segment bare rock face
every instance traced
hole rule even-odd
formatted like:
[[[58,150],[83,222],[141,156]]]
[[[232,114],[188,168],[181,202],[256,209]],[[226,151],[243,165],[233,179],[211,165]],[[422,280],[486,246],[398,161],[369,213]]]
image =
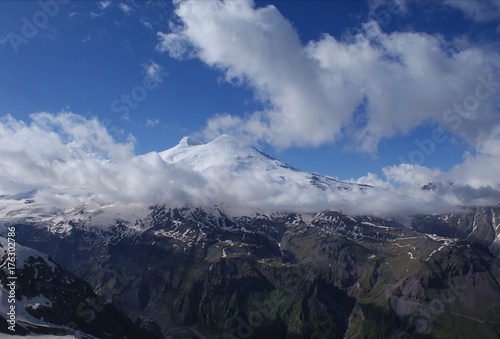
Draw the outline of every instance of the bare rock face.
[[[487,246],[494,255],[500,256],[500,207],[486,207],[469,207],[463,208],[463,213],[414,216],[412,219],[412,227],[421,232],[453,238],[458,238]]]
[[[0,236],[0,249],[2,253],[2,269],[0,269],[0,290],[2,297],[2,307],[15,306],[15,322],[13,327],[9,316],[0,319],[0,332],[14,334],[21,334],[84,335],[105,338],[120,338],[131,337],[158,338],[155,334],[137,326],[111,303],[107,303],[102,297],[95,294],[91,286],[86,282],[72,273],[68,272],[46,255],[16,243],[15,250],[17,261],[15,269],[8,265],[8,240]],[[11,284],[15,284],[15,294],[11,292]],[[15,300],[7,300],[6,295],[13,296]]]
[[[360,338],[423,337],[464,336],[494,337],[499,335],[500,275],[499,260],[491,253],[491,222],[496,223],[496,209],[478,208],[458,215],[414,216],[410,228],[392,219],[348,216],[334,211],[313,214],[256,212],[248,215],[234,215],[221,208],[175,208],[152,206],[145,218],[133,220],[117,219],[105,229],[93,227],[83,210],[71,223],[71,231],[61,232],[45,222],[23,220],[15,225],[20,242],[47,253],[73,274],[59,273],[61,283],[44,286],[43,293],[61,313],[51,313],[42,303],[29,313],[59,324],[74,318],[79,303],[93,295],[103,302],[104,320],[119,308],[134,321],[117,324],[110,321],[91,323],[86,330],[97,331],[103,326],[109,334],[126,328],[131,338],[143,338],[131,334],[143,327],[164,338]],[[70,277],[79,286],[64,305],[50,298],[60,293]],[[37,286],[33,268],[27,269],[23,286]],[[40,269],[36,279],[47,276]],[[29,291],[22,292],[32,297]]]

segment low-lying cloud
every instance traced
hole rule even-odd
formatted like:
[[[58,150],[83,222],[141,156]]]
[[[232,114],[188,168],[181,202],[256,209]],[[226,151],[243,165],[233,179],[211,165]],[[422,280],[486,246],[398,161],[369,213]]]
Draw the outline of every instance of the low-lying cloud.
[[[351,190],[322,190],[305,182],[294,181],[289,178],[274,176],[267,171],[259,170],[259,166],[228,167],[227,163],[238,164],[237,157],[230,152],[220,153],[218,148],[207,149],[206,164],[194,166],[165,160],[158,152],[138,156],[133,154],[134,140],[131,136],[128,142],[122,143],[115,141],[97,119],[90,119],[68,112],[53,114],[47,112],[32,114],[30,124],[9,116],[3,117],[0,122],[0,194],[12,194],[36,189],[35,201],[50,208],[67,208],[87,204],[103,206],[116,203],[123,204],[139,203],[144,205],[165,204],[172,206],[220,206],[288,211],[313,211],[336,209],[352,214],[397,215],[415,213],[427,213],[451,210],[457,205],[473,202],[494,203],[500,194],[499,186],[472,185],[468,183],[445,184],[444,179],[451,178],[451,174],[414,165],[402,165],[384,169],[385,179],[371,174],[359,179],[357,183],[368,183],[377,187],[364,190],[354,185]],[[435,181],[436,191],[425,191],[420,188],[429,181]],[[243,150],[247,149],[245,145],[237,145]]]
[[[42,113],[32,114],[30,125],[9,116],[3,117],[0,123],[0,174],[0,189],[2,194],[9,194],[36,189],[39,202],[56,207],[73,207],[89,201],[102,205],[118,202],[142,202],[151,204],[165,202],[175,204],[198,203],[187,193],[190,187],[195,187],[203,179],[198,175],[185,170],[181,171],[161,161],[158,155],[151,154],[143,157],[133,156],[134,141],[132,137],[128,143],[117,143],[97,119],[90,120],[72,113],[64,112],[58,114]]]

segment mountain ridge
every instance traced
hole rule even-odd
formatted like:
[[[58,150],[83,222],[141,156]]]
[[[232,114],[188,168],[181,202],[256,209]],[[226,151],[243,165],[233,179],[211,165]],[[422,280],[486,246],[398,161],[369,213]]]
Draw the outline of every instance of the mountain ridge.
[[[50,256],[65,269],[81,279],[88,293],[98,295],[132,320],[134,330],[148,329],[153,337],[192,338],[340,338],[421,336],[476,335],[483,337],[499,336],[500,272],[500,207],[469,207],[446,214],[400,214],[396,217],[364,214],[362,203],[390,204],[384,190],[352,183],[344,183],[333,178],[296,170],[227,135],[206,144],[183,138],[177,146],[161,153],[150,153],[134,160],[142,165],[186,175],[180,182],[166,175],[164,179],[172,185],[202,191],[207,199],[176,204],[139,202],[87,201],[68,208],[48,208],[38,200],[39,190],[0,197],[0,235],[7,235],[7,228],[15,228],[18,243]],[[337,200],[328,199],[341,196],[359,213],[342,212]],[[59,322],[67,310],[63,303],[52,308],[53,322]],[[313,199],[325,199],[314,213],[300,208]],[[436,191],[417,188],[417,193],[427,197]],[[275,199],[285,209],[272,208]],[[22,285],[29,286],[35,277],[31,276]],[[234,191],[241,200],[234,205]],[[104,324],[90,329],[98,333]],[[148,181],[147,176],[134,179]],[[88,328],[81,324],[82,333]],[[355,200],[360,193],[364,199]]]
[[[193,207],[173,208],[162,205],[150,207],[147,218],[136,220],[117,219],[105,229],[92,227],[92,219],[59,218],[73,227],[63,234],[44,222],[18,220],[7,224],[16,227],[20,241],[53,257],[72,272],[88,281],[96,292],[114,303],[142,327],[152,322],[161,328],[160,333],[181,333],[188,338],[201,338],[200,332],[210,338],[218,338],[222,335],[238,338],[246,337],[238,329],[243,322],[249,327],[251,338],[263,338],[271,332],[280,337],[292,335],[298,338],[314,338],[321,335],[325,338],[359,338],[383,314],[385,323],[377,325],[376,338],[406,333],[417,335],[438,333],[440,327],[453,332],[447,312],[474,317],[483,322],[482,334],[489,335],[496,333],[494,322],[500,322],[491,306],[481,310],[476,306],[491,300],[500,300],[500,286],[495,278],[500,272],[500,262],[476,239],[456,238],[425,233],[425,220],[413,219],[410,228],[393,219],[346,215],[338,211],[327,211],[308,214],[276,212],[272,213],[258,212],[244,216],[231,215],[222,208]],[[257,326],[249,320],[254,312],[259,312],[269,323]],[[428,315],[427,310],[440,301],[446,312]],[[476,233],[491,226],[480,222],[481,218],[476,218]],[[415,327],[417,319],[424,319],[430,326],[423,328]],[[460,294],[469,301],[462,306]],[[468,333],[475,327],[467,321]],[[495,210],[495,220],[500,217],[500,210]],[[84,216],[79,211],[73,217]]]

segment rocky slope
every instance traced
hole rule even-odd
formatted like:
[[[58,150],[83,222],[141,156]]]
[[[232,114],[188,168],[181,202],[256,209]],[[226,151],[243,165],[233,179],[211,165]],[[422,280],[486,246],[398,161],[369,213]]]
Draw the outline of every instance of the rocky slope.
[[[89,282],[97,294],[114,303],[136,322],[153,330],[158,336],[176,338],[267,338],[271,337],[296,338],[385,338],[407,336],[453,337],[479,335],[484,338],[500,336],[500,267],[499,262],[484,244],[451,233],[446,237],[426,233],[422,230],[410,228],[395,220],[367,217],[351,217],[335,211],[311,214],[283,213],[255,213],[251,215],[235,215],[218,208],[189,208],[177,209],[156,205],[143,219],[129,220],[118,219],[105,230],[95,227],[83,211],[61,219],[70,224],[72,229],[63,233],[49,221],[17,220],[10,225],[16,227],[20,241],[49,254],[71,271]]]
[[[69,335],[85,338],[157,338],[152,332],[139,328],[113,305],[94,293],[90,285],[78,277],[62,268],[46,255],[8,240],[0,236],[0,250],[2,254],[0,268],[0,306],[1,310],[0,321],[0,332],[19,335],[34,334],[48,334],[60,336]],[[15,253],[16,259],[8,253]]]
[[[500,257],[500,207],[487,207],[483,206],[475,207],[463,207],[462,213],[447,214],[422,215],[413,217],[411,223],[412,228],[419,231],[436,235],[454,238],[459,238],[481,244],[489,247],[490,251]]]

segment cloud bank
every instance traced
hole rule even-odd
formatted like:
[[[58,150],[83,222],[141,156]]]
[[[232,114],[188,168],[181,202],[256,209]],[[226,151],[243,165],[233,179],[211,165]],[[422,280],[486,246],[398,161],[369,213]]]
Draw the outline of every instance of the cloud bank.
[[[375,185],[373,189],[363,190],[354,185],[351,191],[323,190],[311,185],[306,176],[280,166],[267,169],[270,160],[254,150],[248,153],[250,148],[236,139],[218,138],[185,161],[169,161],[164,154],[153,152],[138,156],[133,154],[134,138],[123,144],[114,140],[98,120],[90,119],[68,112],[53,114],[45,112],[32,114],[29,125],[10,116],[3,117],[0,122],[0,194],[12,194],[36,189],[35,201],[50,208],[68,208],[86,204],[101,206],[113,204],[167,204],[174,207],[222,205],[232,207],[287,211],[313,211],[336,209],[351,214],[394,215],[450,211],[457,205],[477,203],[496,203],[499,197],[500,186],[483,185],[483,181],[473,182],[456,182],[451,186],[447,180],[468,177],[469,165],[468,159],[448,173],[409,164],[384,168],[386,179],[370,174],[356,182]],[[184,140],[169,153],[181,158],[190,153],[190,145]],[[431,181],[435,182],[436,191],[423,191],[421,186]],[[273,172],[273,168],[281,172]],[[494,176],[494,168],[490,174]]]
[[[117,143],[97,119],[89,120],[81,116],[68,112],[53,114],[44,112],[31,115],[32,120],[29,125],[10,116],[3,117],[0,122],[0,155],[2,159],[0,166],[0,193],[8,194],[37,189],[36,198],[40,203],[60,208],[76,206],[91,201],[99,205],[104,205],[116,202],[128,203],[132,202],[155,203],[169,202],[175,205],[184,204],[188,202],[197,203],[188,193],[192,187],[200,184],[201,177],[186,170],[181,171],[163,162],[159,157],[152,154],[147,156],[139,157],[133,155],[133,137],[126,143]]]

